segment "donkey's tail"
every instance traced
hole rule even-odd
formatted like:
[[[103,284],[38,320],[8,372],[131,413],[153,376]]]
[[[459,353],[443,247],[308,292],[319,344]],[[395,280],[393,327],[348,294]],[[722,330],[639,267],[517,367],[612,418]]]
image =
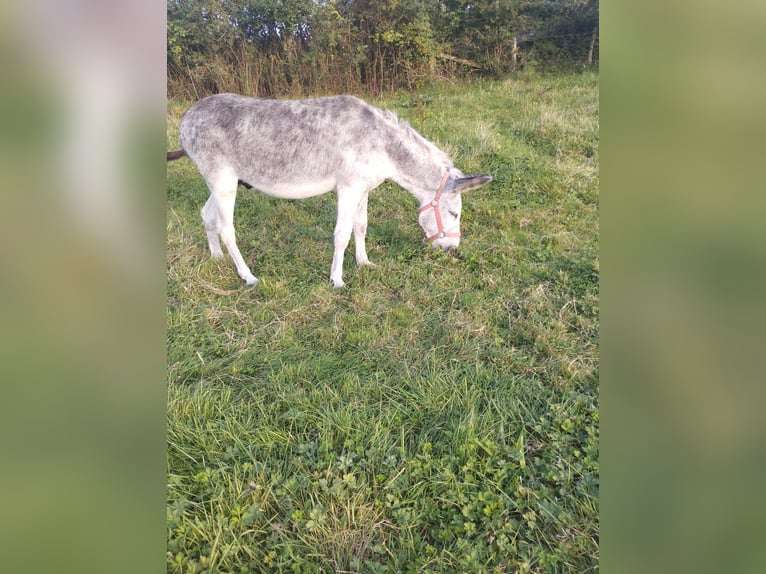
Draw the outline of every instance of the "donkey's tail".
[[[186,154],[185,150],[181,149],[173,151],[167,152],[167,161],[177,160],[178,159],[182,157],[186,156]]]

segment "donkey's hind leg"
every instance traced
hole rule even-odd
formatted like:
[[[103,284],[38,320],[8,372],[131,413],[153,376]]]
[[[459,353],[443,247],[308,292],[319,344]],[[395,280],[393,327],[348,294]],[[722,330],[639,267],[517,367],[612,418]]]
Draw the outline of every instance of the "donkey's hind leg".
[[[223,253],[221,247],[219,238],[218,221],[219,220],[218,209],[214,195],[211,194],[207,201],[201,210],[201,214],[204,224],[207,236],[210,251],[213,258],[223,258]]]
[[[245,262],[236,243],[236,237],[233,222],[234,209],[238,183],[238,179],[235,175],[227,173],[218,173],[214,177],[206,178],[211,191],[211,199],[207,201],[217,207],[217,220],[216,227],[221,239],[235,264],[239,276],[249,285],[254,285],[258,283],[258,279],[254,276]],[[211,253],[215,247],[211,244]]]

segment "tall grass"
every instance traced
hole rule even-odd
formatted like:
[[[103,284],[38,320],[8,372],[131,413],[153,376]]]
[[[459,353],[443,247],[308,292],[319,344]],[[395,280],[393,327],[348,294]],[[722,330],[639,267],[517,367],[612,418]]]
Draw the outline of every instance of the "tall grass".
[[[352,257],[345,268],[346,288],[334,291],[328,278],[335,214],[334,194],[292,203],[241,190],[235,217],[240,248],[261,282],[255,289],[243,287],[230,261],[211,261],[198,211],[208,194],[204,183],[187,159],[168,166],[168,572],[459,572],[585,572],[598,570],[598,77],[585,74],[554,77],[519,76],[507,80],[432,87],[414,98],[406,93],[373,102],[394,110],[449,153],[465,172],[491,172],[494,183],[464,197],[462,244],[456,254],[444,254],[423,245],[413,197],[390,182],[370,195],[368,253],[376,267],[354,269]],[[177,148],[177,122],[186,103],[170,102],[168,147]]]

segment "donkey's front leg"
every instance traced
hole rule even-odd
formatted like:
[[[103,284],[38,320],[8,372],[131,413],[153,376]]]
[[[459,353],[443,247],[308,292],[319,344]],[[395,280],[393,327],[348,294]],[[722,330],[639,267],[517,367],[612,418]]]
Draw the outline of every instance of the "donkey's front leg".
[[[345,284],[342,277],[343,273],[343,268],[344,254],[350,240],[352,229],[354,226],[354,220],[364,191],[351,188],[339,188],[337,192],[338,194],[338,203],[337,220],[334,235],[334,254],[330,276],[335,288],[343,287]]]
[[[368,220],[367,211],[368,197],[369,193],[367,190],[363,195],[354,218],[353,228],[355,244],[356,260],[357,265],[371,265],[366,252],[366,246],[365,242]]]

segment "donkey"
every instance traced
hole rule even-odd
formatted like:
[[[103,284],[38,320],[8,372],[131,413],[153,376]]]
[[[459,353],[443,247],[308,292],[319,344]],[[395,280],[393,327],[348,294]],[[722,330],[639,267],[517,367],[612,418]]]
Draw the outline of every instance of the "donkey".
[[[212,193],[201,211],[212,258],[223,257],[220,240],[224,243],[240,276],[248,286],[259,283],[245,262],[236,243],[233,216],[238,185],[256,189],[270,196],[288,199],[302,199],[337,190],[337,220],[334,232],[334,253],[330,274],[335,289],[343,286],[343,259],[353,230],[357,265],[370,265],[365,246],[368,193],[388,178],[410,192],[419,202],[418,220],[427,240],[447,251],[460,243],[461,193],[489,184],[492,175],[464,175],[446,154],[416,132],[408,123],[353,96],[337,96],[298,100],[271,100],[250,98],[232,94],[216,94],[200,100],[186,111],[181,119],[179,137],[182,149],[166,153],[168,161],[188,156],[196,166]]]

